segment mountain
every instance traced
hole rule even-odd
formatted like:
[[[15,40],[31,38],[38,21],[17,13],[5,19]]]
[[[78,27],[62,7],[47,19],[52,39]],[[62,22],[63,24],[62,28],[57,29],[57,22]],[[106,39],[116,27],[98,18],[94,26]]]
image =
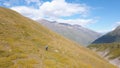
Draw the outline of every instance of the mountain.
[[[116,68],[116,67],[112,65],[102,58],[97,55],[93,52],[88,49],[81,46],[55,33],[44,27],[38,23],[21,15],[14,11],[9,9],[0,7],[0,68]],[[46,45],[48,49],[47,51],[46,49]]]
[[[88,47],[93,50],[94,50],[100,54],[102,56],[108,60],[112,63],[116,65],[120,68],[120,26],[119,26],[114,30],[101,37],[96,40],[89,46]]]
[[[110,32],[103,36],[99,38],[92,43],[96,43],[94,44],[98,43],[107,43],[120,42],[120,26],[118,26],[115,30]]]
[[[86,46],[93,42],[94,40],[101,36],[102,35],[89,29],[83,27],[79,25],[73,25],[65,23],[59,23],[55,21],[51,22],[53,21],[50,21],[42,19],[43,20],[36,20],[39,22],[44,26],[52,30],[65,37],[78,43],[82,45]]]

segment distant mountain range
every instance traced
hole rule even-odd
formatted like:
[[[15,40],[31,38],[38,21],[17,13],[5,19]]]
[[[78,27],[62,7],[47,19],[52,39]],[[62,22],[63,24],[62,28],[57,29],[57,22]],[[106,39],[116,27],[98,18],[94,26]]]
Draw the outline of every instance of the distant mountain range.
[[[92,44],[88,46],[89,48],[96,51],[97,53],[98,51],[98,55],[99,54],[110,61],[112,63],[116,65],[120,68],[120,27],[119,25],[116,29],[110,32],[95,40]]]
[[[91,30],[83,27],[79,25],[73,25],[65,23],[61,23],[54,21],[50,21],[42,19],[43,20],[36,20],[39,22],[46,27],[47,27],[52,30],[63,36],[72,40],[82,45],[86,46],[93,42],[94,40],[101,36],[101,34]]]

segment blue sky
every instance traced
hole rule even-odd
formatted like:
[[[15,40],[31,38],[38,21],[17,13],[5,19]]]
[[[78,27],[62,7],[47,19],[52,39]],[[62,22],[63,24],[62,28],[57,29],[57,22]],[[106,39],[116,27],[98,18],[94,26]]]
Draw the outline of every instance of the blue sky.
[[[36,20],[40,19],[55,20],[59,22],[63,22],[73,24],[78,24],[90,29],[94,30],[98,32],[103,32],[101,33],[107,32],[114,29],[114,28],[120,24],[120,13],[119,15],[120,9],[120,0],[0,0],[0,6],[6,7],[14,10],[22,14],[23,15],[33,19]]]

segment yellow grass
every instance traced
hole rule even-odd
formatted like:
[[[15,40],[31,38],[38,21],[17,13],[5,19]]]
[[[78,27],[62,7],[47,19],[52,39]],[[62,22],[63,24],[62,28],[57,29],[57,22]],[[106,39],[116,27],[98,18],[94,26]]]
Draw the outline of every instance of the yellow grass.
[[[0,7],[0,68],[116,68],[116,67],[110,64],[102,58],[97,55],[93,52],[65,38],[53,32],[42,26],[38,23],[23,16],[19,14],[14,11],[4,8]],[[45,46],[48,45],[48,51],[45,50]]]

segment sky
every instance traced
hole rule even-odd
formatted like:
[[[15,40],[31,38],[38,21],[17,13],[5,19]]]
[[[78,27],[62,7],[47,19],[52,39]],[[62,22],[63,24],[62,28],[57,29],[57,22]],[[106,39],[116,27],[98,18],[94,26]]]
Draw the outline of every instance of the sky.
[[[120,12],[120,0],[0,0],[0,6],[4,7],[9,8],[18,12],[21,14],[34,20],[45,19],[52,21],[56,21],[71,24],[78,24],[82,26],[93,30],[97,32],[104,33],[108,32],[114,29],[119,25],[120,25]]]

